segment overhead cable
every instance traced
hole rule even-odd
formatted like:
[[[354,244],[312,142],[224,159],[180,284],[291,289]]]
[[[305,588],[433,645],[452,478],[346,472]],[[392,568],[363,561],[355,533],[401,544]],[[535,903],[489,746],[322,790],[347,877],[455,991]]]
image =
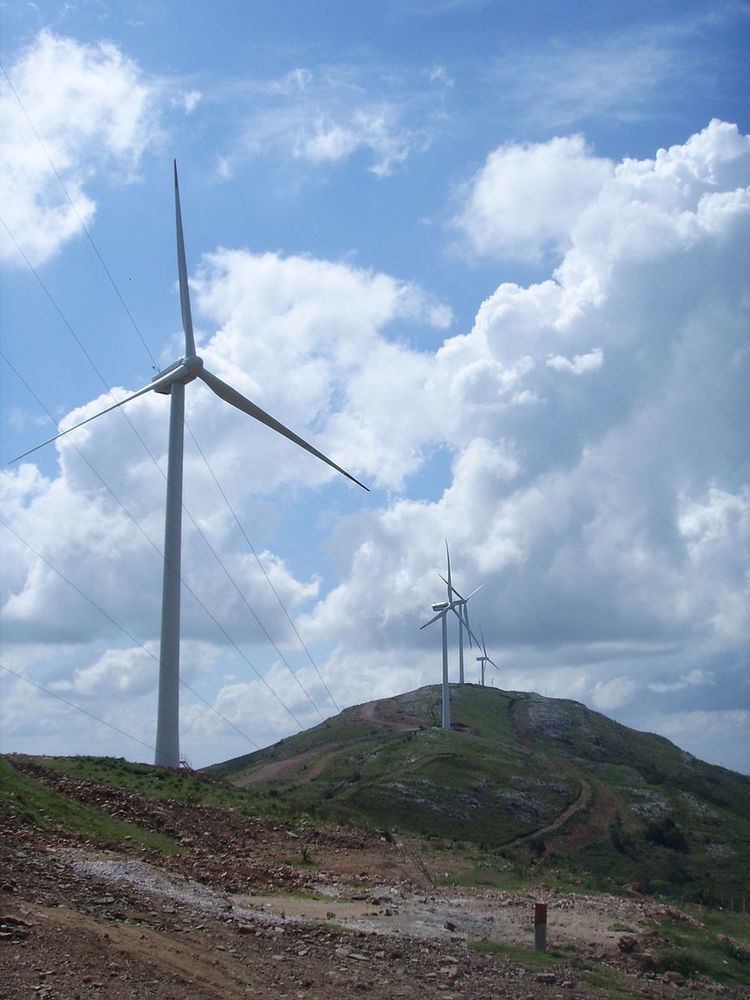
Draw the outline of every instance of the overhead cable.
[[[59,694],[8,667],[0,662],[0,668],[6,672],[42,691],[48,695],[62,702],[117,733],[142,745],[154,753],[156,748],[139,738],[117,727],[79,705],[71,701]]]
[[[6,69],[0,61],[0,68],[46,158],[77,218],[86,236],[117,296],[128,316],[132,325],[135,330],[151,360],[152,366],[157,371],[155,359],[136,321],[126,303],[90,232],[78,210],[77,206],[71,197],[65,184],[27,110]]]
[[[0,220],[16,247],[75,341],[104,385],[110,397],[115,400],[105,378],[67,319],[41,277],[31,263],[2,218]],[[183,584],[226,638],[293,720],[300,729],[305,728],[301,721],[272,688],[233,639],[187,584],[182,580]],[[157,460],[131,420],[124,411],[120,410],[124,418],[166,482],[166,477]],[[231,575],[209,542],[202,529],[182,500],[181,506],[200,536],[211,550],[230,579]],[[321,718],[322,716],[317,707],[313,705]]]
[[[70,586],[86,601],[154,661],[158,663],[158,659],[148,647],[134,636],[111,615],[55,566],[33,546],[0,517],[0,524],[25,546],[50,569]],[[178,679],[181,684],[243,738],[256,748],[260,749],[259,744],[251,737],[240,729],[228,719],[205,698],[178,675]]]
[[[335,700],[331,691],[316,664],[308,647],[300,634],[281,597],[276,589],[245,530],[212,468],[208,459],[199,444],[192,430],[186,420],[186,425],[193,441],[230,513],[243,536],[259,567],[289,623],[306,654],[313,668],[337,711],[342,710]],[[278,649],[274,642],[274,648]]]

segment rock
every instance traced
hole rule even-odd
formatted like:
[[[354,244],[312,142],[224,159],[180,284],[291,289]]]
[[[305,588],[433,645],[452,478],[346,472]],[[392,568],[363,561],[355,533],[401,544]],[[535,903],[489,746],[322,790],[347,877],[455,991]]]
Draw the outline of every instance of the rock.
[[[631,935],[622,935],[618,941],[618,947],[621,952],[628,954],[632,953],[637,948],[637,939]]]
[[[666,983],[673,983],[677,985],[682,985],[685,981],[685,977],[677,971],[672,970],[664,972],[662,976],[662,981]]]
[[[445,921],[444,928],[454,933],[458,929],[455,923],[451,921]]]
[[[557,978],[555,974],[547,972],[538,973],[535,978],[536,982],[548,984],[556,984]]]
[[[634,882],[627,884],[623,887],[625,891],[632,895],[648,896],[648,892],[647,888],[642,882]]]

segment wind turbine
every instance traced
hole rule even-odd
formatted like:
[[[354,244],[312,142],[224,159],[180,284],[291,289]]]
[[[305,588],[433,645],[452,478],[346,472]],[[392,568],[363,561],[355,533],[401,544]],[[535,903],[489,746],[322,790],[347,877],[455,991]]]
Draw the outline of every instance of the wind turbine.
[[[465,682],[464,665],[464,636],[463,631],[465,626],[468,634],[470,647],[473,639],[475,645],[479,645],[469,626],[468,609],[468,602],[483,586],[482,584],[465,598],[459,593],[452,583],[450,557],[448,543],[446,539],[447,570],[448,574],[448,579],[439,574],[440,578],[447,586],[448,601],[453,603],[453,609],[459,621],[459,681],[462,686]],[[454,601],[454,595],[459,599]]]
[[[481,686],[485,686],[485,674],[486,664],[490,663],[499,673],[499,669],[487,654],[486,646],[481,625],[480,626],[480,632],[483,655],[476,657],[477,661],[481,663]]]
[[[177,252],[182,323],[185,336],[185,355],[158,373],[149,384],[109,407],[69,428],[17,457],[16,461],[103,415],[150,391],[171,396],[170,413],[164,547],[159,679],[155,764],[170,767],[179,767],[179,700],[181,540],[185,385],[199,377],[221,399],[284,436],[369,492],[367,487],[325,455],[205,368],[202,358],[196,354],[192,322],[178,183],[177,165],[174,161],[174,178]]]
[[[447,613],[455,608],[452,601],[432,603],[432,611],[438,612],[429,621],[420,626],[420,630],[425,628],[441,618],[442,644],[442,729],[450,729],[450,713],[448,667],[447,632]]]

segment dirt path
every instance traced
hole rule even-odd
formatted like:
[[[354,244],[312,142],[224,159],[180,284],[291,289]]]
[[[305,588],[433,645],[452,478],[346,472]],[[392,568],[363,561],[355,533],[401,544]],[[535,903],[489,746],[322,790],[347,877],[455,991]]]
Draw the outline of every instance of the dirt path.
[[[305,783],[314,779],[322,770],[329,755],[336,750],[341,748],[341,743],[329,742],[302,752],[294,756],[278,761],[272,761],[248,773],[232,779],[232,783],[241,788],[245,788],[256,783],[277,780],[295,780],[299,783]]]
[[[427,728],[424,720],[408,714],[395,711],[390,716],[382,716],[377,712],[382,702],[374,701],[356,707],[352,712],[352,716],[359,721],[393,732],[410,732]]]
[[[592,789],[590,784],[585,778],[580,778],[581,786],[578,798],[554,819],[551,823],[528,834],[519,837],[503,845],[504,848],[514,848],[555,832],[565,825],[570,819],[590,805],[592,797]]]
[[[599,782],[594,783],[596,787],[576,767],[558,758],[555,765],[563,768],[571,778],[579,782],[581,787],[578,798],[548,825],[514,840],[503,846],[513,848],[555,834],[580,815],[582,820],[559,836],[546,841],[545,846],[552,851],[563,852],[602,840],[608,836],[611,823],[618,814],[617,803]],[[516,701],[511,706],[512,720],[518,738],[528,750],[540,753],[545,762],[552,763],[539,749],[535,736],[535,731],[523,714],[522,702]]]

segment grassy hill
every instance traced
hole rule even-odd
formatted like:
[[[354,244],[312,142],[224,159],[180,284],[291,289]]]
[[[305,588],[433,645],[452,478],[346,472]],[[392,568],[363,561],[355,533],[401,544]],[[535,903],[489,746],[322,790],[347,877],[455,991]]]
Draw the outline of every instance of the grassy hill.
[[[467,685],[451,687],[453,730],[439,729],[440,689],[437,685],[350,709],[312,729],[286,739],[266,749],[216,765],[208,770],[253,793],[259,808],[274,802],[285,811],[471,843],[508,856],[523,850],[600,884],[637,882],[654,891],[707,902],[750,894],[750,778],[697,760],[661,737],[628,729],[576,702]]]

